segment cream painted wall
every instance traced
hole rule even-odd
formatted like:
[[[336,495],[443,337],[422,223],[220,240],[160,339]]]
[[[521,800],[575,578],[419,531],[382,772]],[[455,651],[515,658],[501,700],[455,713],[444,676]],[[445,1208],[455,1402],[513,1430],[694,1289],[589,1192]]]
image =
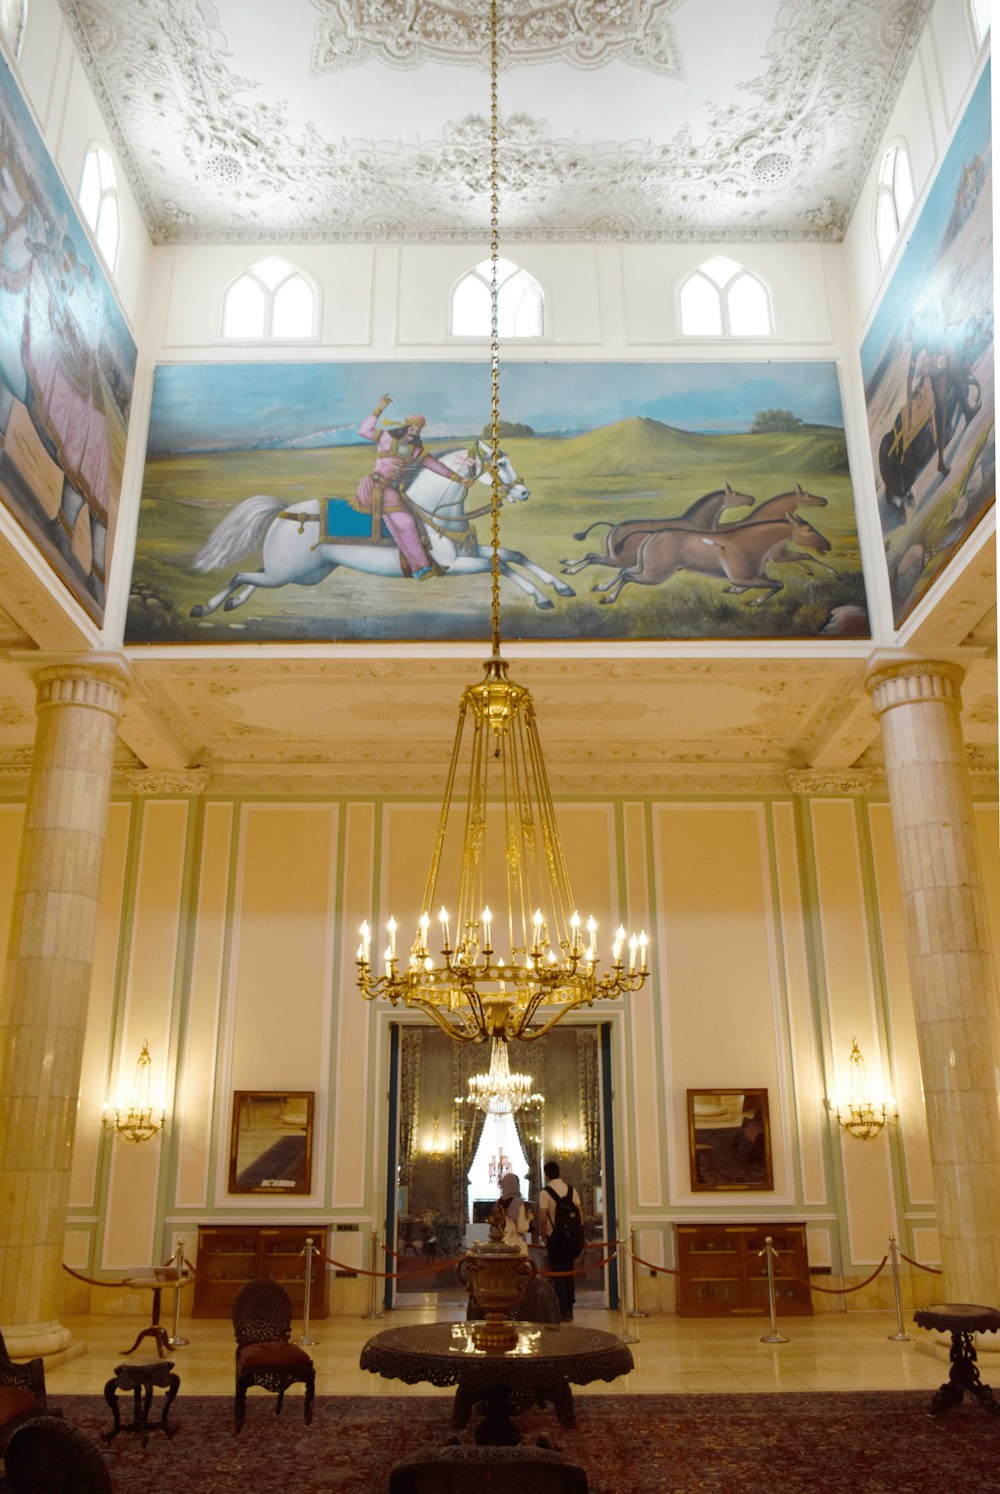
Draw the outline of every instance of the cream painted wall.
[[[652,978],[644,992],[586,1016],[612,1020],[619,1230],[636,1225],[643,1259],[672,1264],[674,1220],[806,1220],[814,1263],[861,1279],[882,1257],[890,1231],[919,1260],[935,1250],[935,1217],[888,808],[882,800],[788,800],[606,801],[557,806],[579,902],[607,929],[624,913],[652,933]],[[319,1218],[362,1226],[337,1243],[357,1261],[368,1229],[381,1228],[385,1188],[389,1009],[363,1003],[353,983],[360,918],[393,906],[400,921],[420,908],[426,847],[438,809],[429,803],[148,800],[114,803],[105,862],[67,1246],[78,1267],[111,1274],[168,1252],[179,1233],[193,1246],[198,1222],[223,1219]],[[226,1193],[232,1089],[287,1087],[317,1092],[314,1188],[308,1198],[260,1199]],[[685,1095],[688,1088],[765,1086],[769,1094],[775,1186],[770,1193],[693,1193],[688,1166]],[[147,1037],[169,1116],[162,1138],[134,1147],[100,1130],[99,1110]],[[900,1103],[899,1125],[867,1144],[839,1131],[827,1105],[847,1078],[847,1055],[857,1035],[874,1081],[883,1074]],[[0,806],[0,939],[7,934],[20,829],[19,806]],[[994,929],[1000,928],[1000,856],[996,805],[976,810]]]

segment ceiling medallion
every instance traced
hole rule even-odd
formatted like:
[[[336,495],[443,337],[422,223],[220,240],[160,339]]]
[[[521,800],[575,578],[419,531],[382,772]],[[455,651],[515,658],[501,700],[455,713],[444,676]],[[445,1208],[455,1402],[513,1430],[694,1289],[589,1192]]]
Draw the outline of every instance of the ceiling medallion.
[[[534,0],[530,6],[516,6],[498,21],[499,66],[560,62],[591,69],[617,60],[678,79],[683,74],[671,15],[681,0],[632,0],[617,4],[602,0]],[[429,62],[468,65],[470,60],[485,60],[488,54],[488,25],[481,6],[434,0],[310,0],[321,14],[314,35],[310,64],[313,74],[323,74],[372,61],[404,69]]]

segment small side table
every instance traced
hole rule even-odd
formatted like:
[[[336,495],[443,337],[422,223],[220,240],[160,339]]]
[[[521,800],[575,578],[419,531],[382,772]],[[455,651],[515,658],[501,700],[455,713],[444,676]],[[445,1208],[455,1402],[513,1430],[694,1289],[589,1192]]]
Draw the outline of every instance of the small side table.
[[[102,1439],[108,1443],[121,1431],[137,1434],[144,1449],[151,1431],[162,1431],[168,1439],[174,1436],[176,1429],[168,1424],[169,1409],[179,1390],[180,1378],[173,1372],[173,1361],[158,1361],[145,1364],[119,1364],[104,1388],[104,1396],[111,1409],[114,1421],[112,1431],[102,1433]],[[129,1424],[122,1424],[117,1399],[117,1391],[133,1391],[133,1421]],[[158,1420],[150,1421],[149,1415],[155,1387],[165,1388],[167,1392],[163,1402],[161,1415]]]
[[[917,1310],[913,1319],[919,1326],[938,1332],[949,1332],[952,1338],[949,1379],[935,1393],[931,1406],[931,1414],[940,1414],[961,1403],[966,1391],[976,1398],[986,1411],[994,1415],[1000,1412],[1000,1404],[996,1400],[990,1387],[981,1382],[972,1333],[1000,1332],[1000,1310],[973,1304],[952,1304],[935,1305]]]

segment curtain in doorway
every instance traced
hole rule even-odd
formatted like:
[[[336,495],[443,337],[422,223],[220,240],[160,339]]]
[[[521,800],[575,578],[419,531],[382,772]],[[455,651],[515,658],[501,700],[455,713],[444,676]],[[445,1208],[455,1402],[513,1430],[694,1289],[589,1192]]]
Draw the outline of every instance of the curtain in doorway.
[[[601,1176],[600,1145],[600,1097],[598,1071],[598,1036],[596,1030],[580,1028],[577,1033],[577,1054],[581,1117],[581,1135],[583,1147],[582,1174],[577,1184],[587,1216],[595,1214],[595,1188]]]
[[[419,1029],[403,1028],[401,1035],[401,1051],[399,1147],[398,1172],[399,1188],[408,1190],[416,1141],[420,1106],[420,1089],[423,1034]]]

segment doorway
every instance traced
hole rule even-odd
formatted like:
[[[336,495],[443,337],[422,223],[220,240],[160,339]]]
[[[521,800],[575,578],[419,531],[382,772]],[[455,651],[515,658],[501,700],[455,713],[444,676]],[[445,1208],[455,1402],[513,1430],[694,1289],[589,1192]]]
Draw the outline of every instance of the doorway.
[[[607,1024],[564,1024],[533,1043],[511,1045],[512,1067],[530,1075],[533,1091],[543,1101],[496,1122],[467,1101],[470,1078],[489,1064],[485,1045],[456,1043],[434,1027],[393,1024],[390,1123],[395,1142],[388,1181],[387,1216],[395,1239],[397,1282],[387,1281],[386,1305],[418,1305],[451,1297],[464,1305],[465,1295],[449,1262],[488,1232],[488,1218],[499,1194],[499,1179],[507,1164],[520,1177],[522,1193],[538,1217],[543,1163],[552,1157],[582,1197],[588,1241],[613,1237],[613,1189],[605,1175],[605,1159],[613,1156],[606,1056],[610,1035]],[[580,1307],[614,1305],[617,1283],[598,1265],[578,1281],[577,1302]],[[583,1260],[601,1260],[604,1251],[587,1252]],[[544,1252],[533,1248],[531,1257],[544,1266]]]

